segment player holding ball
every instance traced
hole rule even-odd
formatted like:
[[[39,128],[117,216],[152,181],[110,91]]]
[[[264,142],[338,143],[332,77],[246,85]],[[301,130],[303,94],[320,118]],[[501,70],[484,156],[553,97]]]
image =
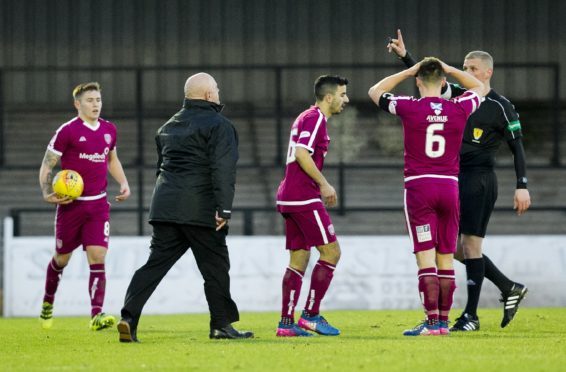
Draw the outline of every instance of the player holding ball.
[[[55,253],[47,268],[44,297],[40,319],[45,330],[51,328],[53,321],[53,306],[57,289],[65,267],[68,263],[74,250],[81,245],[86,253],[90,269],[88,292],[91,303],[91,315],[90,328],[95,331],[114,326],[115,318],[102,312],[105,293],[105,258],[108,246],[110,229],[109,220],[110,205],[106,199],[107,172],[120,184],[120,194],[114,198],[119,202],[126,200],[130,195],[130,188],[116,149],[116,128],[114,124],[100,117],[102,105],[100,84],[94,82],[79,84],[73,91],[74,105],[79,115],[59,127],[48,145],[39,173],[40,185],[45,202],[56,204],[55,236],[56,240]],[[73,170],[84,180],[84,188],[78,197],[61,195],[55,192],[52,185],[54,168],[60,161],[66,175]]]

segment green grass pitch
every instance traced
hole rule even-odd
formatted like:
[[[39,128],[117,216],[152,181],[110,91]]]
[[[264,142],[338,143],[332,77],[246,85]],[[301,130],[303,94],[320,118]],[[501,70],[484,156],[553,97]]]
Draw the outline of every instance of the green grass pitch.
[[[37,319],[23,318],[10,319],[0,318],[0,371],[7,371],[141,371],[183,370],[218,371],[421,371],[553,371],[566,370],[566,310],[562,308],[521,308],[513,322],[505,330],[499,327],[502,311],[498,309],[480,309],[481,330],[477,332],[430,337],[403,337],[402,331],[415,325],[422,316],[421,311],[329,311],[324,313],[328,320],[343,331],[339,337],[281,338],[274,337],[278,313],[242,313],[236,328],[254,330],[257,338],[249,340],[208,340],[208,314],[196,314],[142,317],[138,332],[141,344],[120,344],[116,328],[95,332],[88,330],[88,317],[56,318],[52,329],[48,331],[42,330]],[[458,315],[460,311],[454,310],[452,315]]]

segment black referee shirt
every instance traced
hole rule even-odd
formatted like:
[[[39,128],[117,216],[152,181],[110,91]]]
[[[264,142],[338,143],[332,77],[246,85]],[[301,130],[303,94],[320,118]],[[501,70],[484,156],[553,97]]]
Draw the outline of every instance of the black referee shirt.
[[[496,154],[503,140],[510,141],[522,137],[520,120],[519,122],[519,116],[511,102],[491,89],[478,109],[469,118],[464,132],[460,164],[461,168],[478,167],[493,168],[495,164]],[[449,84],[449,89],[443,93],[443,98],[450,98],[459,96],[466,90],[456,84]]]

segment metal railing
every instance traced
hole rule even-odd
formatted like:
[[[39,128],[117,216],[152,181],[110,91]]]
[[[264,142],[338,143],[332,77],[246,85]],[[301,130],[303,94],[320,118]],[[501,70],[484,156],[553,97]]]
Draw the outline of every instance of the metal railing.
[[[134,101],[134,116],[137,124],[138,164],[143,166],[144,160],[143,126],[144,120],[144,74],[160,72],[204,71],[230,71],[241,72],[270,71],[274,77],[273,92],[274,90],[273,116],[275,120],[275,129],[276,144],[274,161],[275,165],[283,164],[284,149],[286,138],[283,138],[282,130],[284,113],[284,101],[288,98],[283,95],[283,73],[289,71],[321,69],[327,71],[348,69],[355,70],[400,69],[399,63],[362,63],[360,64],[312,64],[278,65],[271,64],[259,65],[190,65],[133,67],[125,66],[104,67],[98,66],[79,66],[57,67],[50,66],[40,67],[8,67],[0,68],[0,168],[5,164],[5,130],[4,121],[6,108],[5,89],[5,76],[10,73],[16,73],[94,72],[98,73],[109,72],[134,73],[135,96]],[[498,69],[537,69],[550,70],[552,85],[552,142],[552,153],[550,161],[550,166],[561,166],[560,141],[561,137],[560,124],[560,65],[556,63],[501,63],[497,65]]]
[[[134,108],[132,117],[135,118],[137,132],[136,143],[136,158],[129,168],[137,171],[137,207],[130,210],[137,212],[137,226],[138,234],[142,235],[146,221],[144,217],[147,209],[144,205],[145,185],[144,170],[155,165],[144,162],[144,123],[147,109],[144,102],[145,83],[144,78],[145,74],[166,71],[185,71],[192,70],[221,71],[269,71],[274,77],[273,90],[274,94],[273,111],[275,137],[276,141],[274,152],[274,166],[282,167],[286,137],[283,138],[283,121],[285,116],[284,77],[284,73],[293,70],[309,70],[316,69],[333,70],[356,69],[400,69],[397,63],[385,64],[351,64],[281,65],[205,65],[177,66],[133,67],[118,66],[114,67],[79,66],[73,67],[10,67],[0,68],[0,168],[5,167],[5,146],[7,139],[5,134],[6,99],[5,95],[6,75],[12,73],[42,72],[46,73],[59,72],[126,72],[134,74]],[[560,123],[560,65],[556,63],[500,63],[497,68],[506,69],[542,69],[550,71],[553,84],[551,109],[552,115],[552,149],[549,163],[549,167],[561,167],[560,144],[561,140]],[[361,211],[376,212],[400,208],[378,207],[359,208],[349,206],[347,202],[348,198],[345,185],[346,180],[345,171],[351,167],[359,169],[359,165],[339,164],[325,168],[338,168],[338,179],[337,190],[342,197],[337,212],[342,215],[352,211]],[[253,234],[253,221],[255,212],[274,211],[273,207],[247,207],[235,209],[244,215],[244,234]],[[14,208],[14,220],[18,220],[20,215],[32,210]],[[563,210],[563,207],[540,207],[533,210]],[[369,167],[378,169],[384,166],[370,165]],[[123,209],[116,209],[112,213],[120,213]]]

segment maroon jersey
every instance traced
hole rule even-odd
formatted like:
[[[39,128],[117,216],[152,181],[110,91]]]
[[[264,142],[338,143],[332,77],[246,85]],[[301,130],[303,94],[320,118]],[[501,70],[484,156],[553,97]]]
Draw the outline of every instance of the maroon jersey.
[[[109,153],[116,147],[116,128],[114,124],[99,117],[96,127],[84,123],[81,118],[77,117],[60,126],[46,148],[61,157],[61,169],[71,169],[76,171],[82,176],[84,183],[83,195],[77,200],[93,200],[106,196],[108,164]]]
[[[308,150],[317,168],[322,171],[325,157],[327,153],[330,140],[327,130],[327,119],[317,106],[311,106],[309,109],[300,114],[292,125],[286,163],[285,177],[280,184],[277,194],[277,205],[278,211],[287,213],[300,212],[324,208],[321,198],[319,186],[305,173],[296,160],[295,155],[296,147],[302,147]]]
[[[456,98],[448,100],[438,97],[425,97],[418,99],[408,96],[395,96],[387,92],[380,98],[379,106],[383,109],[402,118],[404,136],[404,156],[405,164],[404,173],[406,181],[412,179],[424,177],[457,178],[459,171],[459,155],[463,134],[467,119],[480,106],[481,98],[475,92],[469,91]]]

